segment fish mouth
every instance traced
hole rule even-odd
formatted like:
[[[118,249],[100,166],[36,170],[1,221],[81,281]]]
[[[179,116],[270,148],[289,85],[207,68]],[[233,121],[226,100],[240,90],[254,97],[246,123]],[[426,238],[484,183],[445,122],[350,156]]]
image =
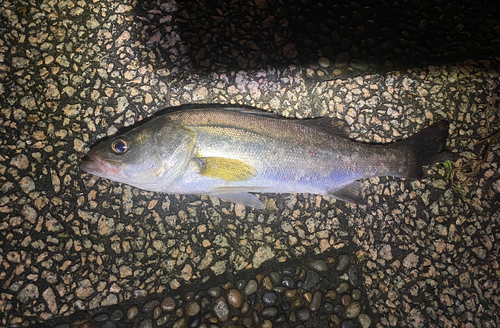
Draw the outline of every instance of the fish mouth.
[[[91,174],[102,177],[105,177],[109,175],[117,175],[121,173],[122,169],[122,163],[117,161],[103,159],[97,155],[90,152],[82,161],[79,167],[84,171]]]

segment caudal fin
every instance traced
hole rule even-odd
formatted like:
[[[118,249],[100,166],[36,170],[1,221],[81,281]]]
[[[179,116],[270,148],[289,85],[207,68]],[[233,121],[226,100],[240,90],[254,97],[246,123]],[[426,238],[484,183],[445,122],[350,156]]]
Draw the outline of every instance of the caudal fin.
[[[449,158],[450,153],[445,152],[446,143],[449,133],[449,122],[442,120],[420,131],[414,135],[397,143],[398,146],[407,148],[407,149],[410,154],[410,166],[407,173],[404,177],[418,179],[423,177],[423,166],[429,165],[438,162],[443,161]]]

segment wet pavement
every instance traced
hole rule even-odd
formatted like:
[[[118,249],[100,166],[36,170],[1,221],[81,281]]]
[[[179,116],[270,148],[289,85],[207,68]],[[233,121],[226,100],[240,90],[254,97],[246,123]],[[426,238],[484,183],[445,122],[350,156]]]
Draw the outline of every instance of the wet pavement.
[[[47,1],[1,2],[0,77],[0,326],[67,327],[190,327],[497,327],[500,323],[499,261],[500,217],[500,147],[498,142],[499,68],[500,27],[497,2],[371,2],[222,2],[135,2]],[[368,206],[355,206],[324,197],[304,194],[258,195],[268,209],[258,211],[208,196],[156,194],[88,175],[79,169],[80,160],[94,143],[169,107],[195,103],[237,104],[261,108],[286,117],[308,118],[332,115],[348,122],[352,139],[383,144],[402,139],[443,118],[451,122],[448,149],[458,155],[451,168],[439,163],[427,168],[426,178],[416,181],[377,177],[364,182]]]

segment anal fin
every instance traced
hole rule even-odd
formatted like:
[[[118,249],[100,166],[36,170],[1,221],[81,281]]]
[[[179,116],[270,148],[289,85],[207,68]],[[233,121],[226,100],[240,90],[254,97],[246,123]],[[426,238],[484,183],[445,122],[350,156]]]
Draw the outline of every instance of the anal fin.
[[[213,196],[230,201],[234,203],[259,209],[266,209],[265,205],[254,195],[247,192],[226,192],[224,193],[212,193],[209,195]]]
[[[362,182],[356,181],[338,190],[333,192],[329,192],[328,195],[332,197],[346,202],[351,203],[358,205],[367,205],[366,200],[362,194]]]

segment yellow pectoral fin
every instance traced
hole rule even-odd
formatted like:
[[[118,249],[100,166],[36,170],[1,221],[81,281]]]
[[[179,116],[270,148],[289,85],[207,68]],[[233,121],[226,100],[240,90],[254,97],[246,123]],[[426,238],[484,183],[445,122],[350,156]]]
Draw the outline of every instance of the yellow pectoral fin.
[[[239,181],[248,180],[255,176],[256,172],[254,167],[240,160],[217,157],[206,157],[202,158],[197,158],[200,165],[200,173],[205,176],[213,178],[216,178],[228,181]]]

